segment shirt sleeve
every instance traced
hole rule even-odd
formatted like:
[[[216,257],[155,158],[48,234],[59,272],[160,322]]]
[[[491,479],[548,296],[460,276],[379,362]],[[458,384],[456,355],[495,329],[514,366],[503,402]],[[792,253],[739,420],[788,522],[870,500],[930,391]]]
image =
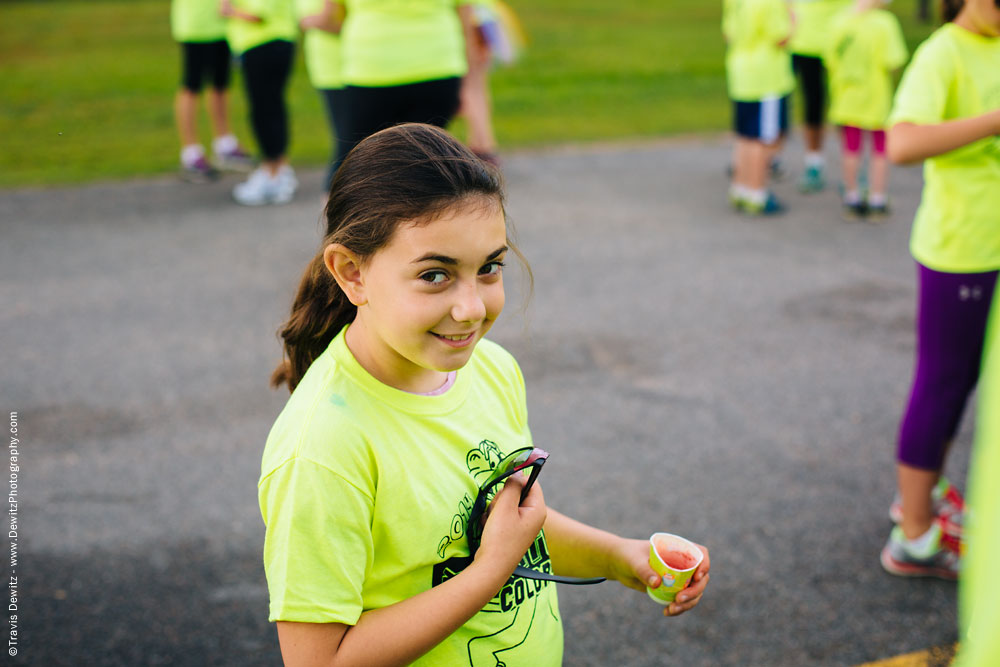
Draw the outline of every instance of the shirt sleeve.
[[[363,584],[372,564],[374,551],[371,529],[374,505],[371,494],[323,466],[308,460],[296,458],[287,462],[260,481],[259,501],[266,528],[264,551],[264,563],[270,597],[270,620],[322,623],[336,622],[352,625],[356,623],[363,609]]]
[[[938,48],[929,48],[937,45],[926,42],[923,46],[917,50],[901,81],[887,125],[891,126],[901,122],[909,122],[919,124],[934,124],[942,121],[947,101],[949,82],[953,79],[951,59]]]
[[[895,70],[904,65],[909,54],[907,48],[901,26],[898,20],[893,15],[887,25],[886,65],[888,69]]]

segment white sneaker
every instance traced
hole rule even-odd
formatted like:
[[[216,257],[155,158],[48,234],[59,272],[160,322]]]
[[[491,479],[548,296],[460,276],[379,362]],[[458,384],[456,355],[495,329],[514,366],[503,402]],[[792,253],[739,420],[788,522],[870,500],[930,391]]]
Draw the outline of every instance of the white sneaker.
[[[253,171],[246,181],[235,186],[233,190],[233,197],[240,204],[251,206],[288,203],[292,200],[297,184],[290,184],[286,178],[282,178],[282,173],[272,177],[265,168],[261,167]]]

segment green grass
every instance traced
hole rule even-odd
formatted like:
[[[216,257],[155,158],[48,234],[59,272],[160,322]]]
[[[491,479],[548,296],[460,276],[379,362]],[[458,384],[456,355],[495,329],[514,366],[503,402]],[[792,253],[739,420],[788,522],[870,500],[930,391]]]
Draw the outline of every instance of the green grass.
[[[5,0],[0,7],[0,187],[77,183],[160,174],[175,171],[178,151],[172,104],[179,76],[179,49],[169,35],[169,0]],[[729,123],[720,24],[721,0],[512,0],[531,39],[523,58],[513,67],[496,70],[492,78],[496,132],[502,148],[651,137],[725,129]],[[319,98],[307,81],[300,53],[287,97],[292,111],[292,162],[298,166],[322,165],[328,157],[330,137]],[[933,29],[913,21],[916,0],[897,0],[892,7],[902,19],[911,49]],[[238,72],[233,86],[231,119],[240,138],[252,146]],[[207,142],[207,118],[201,124]],[[454,129],[461,136],[464,130],[459,122]]]

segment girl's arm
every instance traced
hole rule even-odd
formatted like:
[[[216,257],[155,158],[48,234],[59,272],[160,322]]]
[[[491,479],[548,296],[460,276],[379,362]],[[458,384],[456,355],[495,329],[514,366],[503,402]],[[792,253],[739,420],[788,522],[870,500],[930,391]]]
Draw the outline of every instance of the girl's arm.
[[[1000,134],[1000,108],[979,116],[947,121],[941,123],[922,125],[906,122],[897,123],[890,128],[887,137],[887,152],[890,160],[898,164],[910,164],[947,153],[984,138]]]
[[[503,586],[542,528],[547,512],[539,485],[535,484],[523,502],[518,506],[523,480],[516,474],[510,478],[495,499],[485,526],[481,545],[472,564],[455,577],[415,596],[387,607],[362,613],[356,625],[278,622],[277,627],[282,656],[286,667],[336,667],[354,665],[369,667],[409,664],[430,650],[459,628],[486,605]]]
[[[462,28],[465,46],[465,51],[467,64],[469,71],[473,70],[475,66],[477,58],[476,48],[478,39],[475,22],[473,6],[468,4],[458,5],[457,10]]]
[[[344,5],[338,2],[334,2],[331,0],[325,0],[322,11],[316,14],[309,15],[302,18],[299,22],[300,30],[305,31],[311,29],[317,29],[336,34],[340,33],[346,13]]]
[[[561,575],[583,577],[603,576],[618,581],[628,587],[644,592],[646,586],[657,587],[661,580],[649,565],[649,540],[627,539],[579,522],[549,508],[544,528],[554,572]],[[709,580],[710,561],[708,551],[705,547],[697,545],[704,553],[704,559],[692,578],[692,583],[678,595],[675,601],[664,610],[664,615],[673,616],[689,610],[698,604]]]
[[[223,17],[230,18],[234,18],[254,23],[259,23],[264,20],[260,17],[235,7],[232,3],[232,0],[221,0],[219,12]]]

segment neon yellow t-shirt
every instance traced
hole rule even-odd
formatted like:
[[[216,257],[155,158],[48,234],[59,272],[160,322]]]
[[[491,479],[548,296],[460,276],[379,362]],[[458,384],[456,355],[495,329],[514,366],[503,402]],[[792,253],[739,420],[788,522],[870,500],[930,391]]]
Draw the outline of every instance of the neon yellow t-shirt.
[[[259,23],[233,18],[227,19],[227,37],[231,49],[235,54],[240,54],[250,49],[275,40],[295,41],[298,30],[293,9],[292,0],[232,0],[234,7],[238,8],[262,19]]]
[[[824,60],[829,72],[831,103],[829,114],[830,122],[871,130],[884,129],[892,101],[892,71],[904,65],[908,54],[900,24],[895,15],[886,10],[874,9],[862,12],[849,9],[835,17],[830,35],[830,43]]]
[[[212,42],[226,39],[226,19],[219,14],[219,0],[172,0],[170,17],[171,25],[171,33],[174,39],[179,42]]]
[[[771,97],[779,97],[789,94],[794,87],[789,54],[783,46],[778,45],[791,34],[791,21],[788,9],[784,0],[726,0],[723,15],[723,31],[728,43],[726,62],[728,91],[731,99],[739,101],[757,101]]]
[[[303,55],[310,82],[314,87],[321,90],[342,88],[344,85],[341,64],[341,40],[339,35],[318,29],[305,30],[303,41]],[[295,0],[296,15],[298,19],[318,13],[323,9],[324,0]]]
[[[346,16],[342,32],[344,78],[348,85],[374,87],[393,86],[463,76],[467,70],[464,36],[457,8],[466,0],[345,0]]]
[[[470,561],[465,525],[480,484],[506,452],[531,444],[522,374],[512,356],[494,343],[482,340],[450,389],[438,396],[413,395],[379,383],[359,365],[345,344],[343,330],[308,370],[271,430],[263,457],[258,499],[266,526],[264,563],[270,590],[270,620],[355,624],[363,611],[385,607],[421,593],[459,573]],[[421,665],[494,665],[499,657],[507,666],[556,667],[562,663],[563,638],[555,583],[512,577],[497,596],[466,624],[414,664]],[[543,532],[521,564],[538,569],[551,569]]]
[[[790,52],[795,54],[816,57],[821,57],[827,52],[831,20],[835,15],[853,4],[851,0],[795,0],[790,4],[795,18],[794,30],[788,46]]]
[[[959,273],[988,271],[1000,268],[1000,137],[993,136],[924,162],[924,194],[913,225],[910,248],[917,261],[934,270]],[[950,23],[937,30],[917,50],[902,79],[888,123],[934,124],[949,120],[976,116],[1000,108],[1000,38],[982,37]]]
[[[1000,607],[1000,571],[996,564],[1000,554],[1000,485],[996,484],[1000,476],[1000,400],[1000,298],[995,297],[984,346],[984,353],[979,385],[976,436],[972,460],[970,466],[966,516],[973,517],[966,529],[966,546],[959,585],[960,598],[961,652],[953,664],[957,667],[992,667],[1000,653]]]

